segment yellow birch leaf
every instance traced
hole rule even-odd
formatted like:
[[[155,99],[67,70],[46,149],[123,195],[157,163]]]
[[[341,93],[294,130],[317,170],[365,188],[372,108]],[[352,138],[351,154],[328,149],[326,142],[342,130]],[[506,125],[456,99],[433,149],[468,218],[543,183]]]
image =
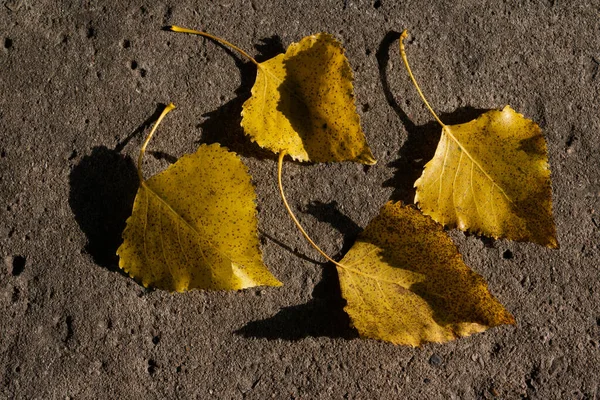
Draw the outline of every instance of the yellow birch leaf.
[[[434,157],[425,166],[422,176],[415,182],[416,192],[415,201],[423,212],[442,224],[498,238],[506,238],[519,241],[531,241],[554,249],[558,246],[552,212],[550,172],[548,165],[546,145],[539,126],[507,106],[501,111],[493,110],[468,123],[451,126],[445,125]]]
[[[224,290],[236,290],[256,286],[280,286],[281,284],[264,266],[257,236],[256,197],[247,169],[237,155],[217,144],[201,146],[194,154],[186,155],[160,173],[147,180],[143,179],[140,168],[145,147],[164,115],[175,106],[169,105],[160,117],[142,148],[138,170],[141,183],[135,199],[132,214],[123,233],[123,243],[117,252],[120,258],[119,266],[132,277],[140,281],[144,286],[180,292],[193,289]]]
[[[437,116],[423,95],[410,69],[402,41],[408,34],[404,30],[400,43],[401,54],[408,72],[419,94],[430,111],[442,127],[442,134],[434,157],[426,164],[422,175],[415,183],[416,191],[415,202],[424,213],[446,226],[498,238],[505,238],[518,241],[529,241],[552,248],[558,247],[552,211],[552,192],[546,144],[541,130],[537,124],[507,106],[502,111],[494,110],[485,113],[475,120],[460,125],[445,125]]]
[[[410,206],[388,202],[370,223],[347,254],[337,265],[342,293],[347,302],[345,309],[360,336],[392,342],[396,344],[418,346],[426,342],[442,343],[504,324],[514,324],[514,318],[490,293],[483,278],[466,266],[456,247],[444,231],[442,226]]]
[[[342,161],[354,161],[366,164],[376,164],[375,160],[366,142],[354,101],[353,74],[341,44],[331,34],[321,33],[303,38],[300,42],[291,44],[285,54],[280,54],[260,64],[245,52],[229,42],[208,33],[175,26],[168,26],[171,31],[194,34],[210,38],[234,49],[258,66],[256,81],[251,91],[252,95],[243,105],[241,124],[246,134],[260,146],[279,154],[284,151],[297,161],[325,162]]]
[[[297,161],[329,162],[334,161],[356,161],[366,164],[374,164],[375,160],[367,144],[355,106],[353,88],[353,74],[341,44],[331,34],[321,33],[303,38],[300,42],[290,45],[286,52],[258,65],[257,78],[252,90],[252,97],[243,104],[242,125],[245,131],[256,143],[277,153],[284,151]]]

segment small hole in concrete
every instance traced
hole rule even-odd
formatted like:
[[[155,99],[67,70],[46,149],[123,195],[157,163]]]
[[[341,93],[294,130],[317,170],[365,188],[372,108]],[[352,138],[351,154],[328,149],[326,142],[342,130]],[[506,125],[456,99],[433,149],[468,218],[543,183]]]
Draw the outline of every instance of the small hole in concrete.
[[[125,39],[125,40],[122,41],[122,47],[125,48],[130,48],[131,44],[130,41]]]
[[[431,357],[430,356],[429,363],[433,366],[438,367],[442,365],[443,361],[443,359],[438,355],[434,353]]]
[[[24,270],[26,263],[26,258],[22,256],[16,256],[13,258],[12,269],[12,274],[13,276],[17,276],[21,274]]]
[[[514,256],[511,250],[505,250],[503,253],[503,258],[506,259],[512,259]]]
[[[13,291],[11,298],[12,302],[14,303],[18,302],[18,301],[20,297],[20,291],[16,286],[15,288],[14,286]]]
[[[380,8],[382,4],[381,0],[375,0],[373,4],[373,6],[375,9],[379,9]]]
[[[134,60],[133,62],[132,60],[130,66],[132,70],[136,70],[138,67],[138,63]]]
[[[493,346],[492,351],[492,352],[494,355],[498,355],[502,349],[502,346],[498,343],[497,343]]]
[[[4,48],[7,49],[11,48],[13,46],[13,42],[12,39],[8,38],[5,38],[4,43]]]
[[[147,370],[150,375],[153,375],[156,371],[157,364],[156,363],[154,360],[150,359],[149,361],[148,359],[148,366]]]

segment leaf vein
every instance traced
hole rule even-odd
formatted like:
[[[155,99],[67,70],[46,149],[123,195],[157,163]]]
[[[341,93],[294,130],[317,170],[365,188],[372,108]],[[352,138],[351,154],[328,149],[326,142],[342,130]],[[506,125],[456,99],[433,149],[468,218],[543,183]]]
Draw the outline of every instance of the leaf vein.
[[[455,188],[456,186],[456,181],[459,175],[459,173],[463,157],[464,152],[461,152],[455,173],[452,185],[452,201],[455,212],[455,213],[457,220],[460,219],[458,210],[456,206],[456,192],[457,192]]]
[[[445,146],[444,161],[443,159],[442,169],[440,173],[439,180],[440,181],[438,195],[437,207],[439,208],[441,204],[441,198],[443,190],[443,177],[446,167],[448,153],[448,149],[449,147],[447,141],[444,136],[444,142]],[[444,225],[444,221],[440,221],[443,223]]]
[[[470,188],[471,194],[473,198],[473,202],[475,206],[478,216],[482,219],[484,219],[484,217],[480,212],[478,204],[473,185],[473,177],[474,163],[471,163],[470,178]]]
[[[454,141],[467,156],[483,173],[494,185],[498,187],[500,191],[503,195],[509,202],[514,204],[513,202],[506,193],[503,188],[498,185],[494,180],[483,168],[470,154],[466,148],[462,145],[454,135],[453,136],[449,127],[443,124],[443,129]]]
[[[160,229],[159,229],[161,234],[158,236],[160,237],[161,249],[162,255],[165,262],[173,280],[173,284],[175,284],[174,279],[175,275],[173,270],[166,255],[164,247],[164,240],[163,235],[164,237],[163,220],[163,213],[160,212],[163,208],[162,204],[159,203],[159,217],[158,222],[159,220]]]
[[[391,303],[388,296],[384,290],[383,290],[379,281],[376,281],[378,289],[382,293],[384,301],[384,304],[389,311],[392,311],[393,309],[391,305]]]
[[[162,203],[166,206],[166,209],[173,213],[176,217],[180,219],[183,223],[200,238],[203,238],[205,243],[233,264],[233,260],[225,253],[202,235],[199,231],[180,215],[163,199],[156,193],[151,189],[144,182],[143,184],[147,189],[151,193]]]

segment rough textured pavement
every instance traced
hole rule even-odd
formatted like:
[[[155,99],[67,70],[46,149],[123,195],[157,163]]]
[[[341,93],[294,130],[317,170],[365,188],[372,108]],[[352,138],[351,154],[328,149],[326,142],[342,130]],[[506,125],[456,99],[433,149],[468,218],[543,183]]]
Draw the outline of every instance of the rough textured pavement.
[[[119,2],[7,0],[0,2],[0,238],[0,398],[39,399],[151,398],[286,399],[380,399],[386,398],[431,399],[597,399],[600,395],[600,308],[599,304],[600,172],[598,153],[600,145],[600,4],[596,1],[431,1],[351,0],[278,3],[260,0]],[[533,244],[488,240],[451,231],[468,265],[487,279],[491,290],[517,319],[517,327],[501,327],[447,344],[411,348],[358,338],[343,314],[335,269],[323,263],[294,227],[277,196],[274,157],[251,144],[239,127],[239,112],[253,82],[254,66],[208,40],[160,30],[169,23],[202,29],[227,39],[264,61],[309,34],[326,30],[342,40],[355,74],[355,92],[362,125],[379,164],[370,168],[350,163],[323,165],[285,164],[284,181],[292,204],[312,236],[330,254],[340,257],[388,198],[412,202],[414,181],[434,150],[440,131],[422,104],[402,67],[396,33],[409,28],[408,57],[427,97],[446,123],[467,121],[485,110],[509,105],[540,124],[546,135],[553,181],[554,211],[560,248],[552,251]],[[201,143],[219,142],[240,153],[251,171],[258,192],[261,240],[267,265],[286,286],[234,292],[172,294],[146,290],[118,271],[115,252],[138,185],[134,165],[142,139],[160,106],[172,100],[179,108],[167,117],[151,146],[143,172],[149,177]]]

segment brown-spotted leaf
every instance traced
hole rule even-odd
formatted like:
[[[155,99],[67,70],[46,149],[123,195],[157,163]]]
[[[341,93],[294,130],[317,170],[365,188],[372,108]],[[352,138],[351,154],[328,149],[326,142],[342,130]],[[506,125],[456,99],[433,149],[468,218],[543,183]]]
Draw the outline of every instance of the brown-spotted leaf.
[[[194,289],[235,290],[256,286],[281,286],[280,282],[269,272],[263,263],[257,235],[256,198],[250,175],[238,156],[217,144],[200,146],[196,153],[184,156],[166,170],[141,183],[136,196],[132,214],[123,233],[124,242],[117,251],[120,258],[119,266],[132,277],[141,281],[144,286],[179,292]]]
[[[405,29],[400,38],[400,52],[407,71],[425,105],[442,127],[442,134],[434,157],[426,164],[422,175],[415,183],[416,191],[415,202],[423,212],[444,225],[493,237],[522,241],[530,241],[552,248],[559,247],[552,212],[552,192],[546,144],[540,128],[537,124],[516,112],[508,104],[502,111],[492,110],[467,123],[456,125],[445,125],[435,113],[419,87],[408,62],[403,41],[409,35]]]
[[[361,336],[392,342],[396,344],[418,346],[426,342],[445,342],[504,324],[514,324],[514,318],[489,291],[483,278],[466,266],[456,247],[440,225],[410,206],[389,202],[382,209],[377,217],[372,220],[337,267],[343,296],[347,302],[345,310]]]
[[[530,241],[552,248],[558,247],[552,212],[552,193],[546,145],[542,132],[537,124],[507,106],[501,111],[493,110],[468,123],[457,125],[444,125],[439,143],[433,159],[426,164],[422,176],[415,182],[416,192],[415,201],[423,212],[444,225],[497,238],[506,238],[519,241]]]
[[[367,144],[356,109],[352,84],[353,74],[341,44],[332,35],[321,33],[303,38],[300,42],[290,45],[285,53],[259,64],[255,83],[252,89],[252,96],[243,104],[242,123],[245,132],[259,145],[276,153],[284,151],[296,160],[318,162],[347,161],[355,161],[367,164],[374,164],[375,160]]]

